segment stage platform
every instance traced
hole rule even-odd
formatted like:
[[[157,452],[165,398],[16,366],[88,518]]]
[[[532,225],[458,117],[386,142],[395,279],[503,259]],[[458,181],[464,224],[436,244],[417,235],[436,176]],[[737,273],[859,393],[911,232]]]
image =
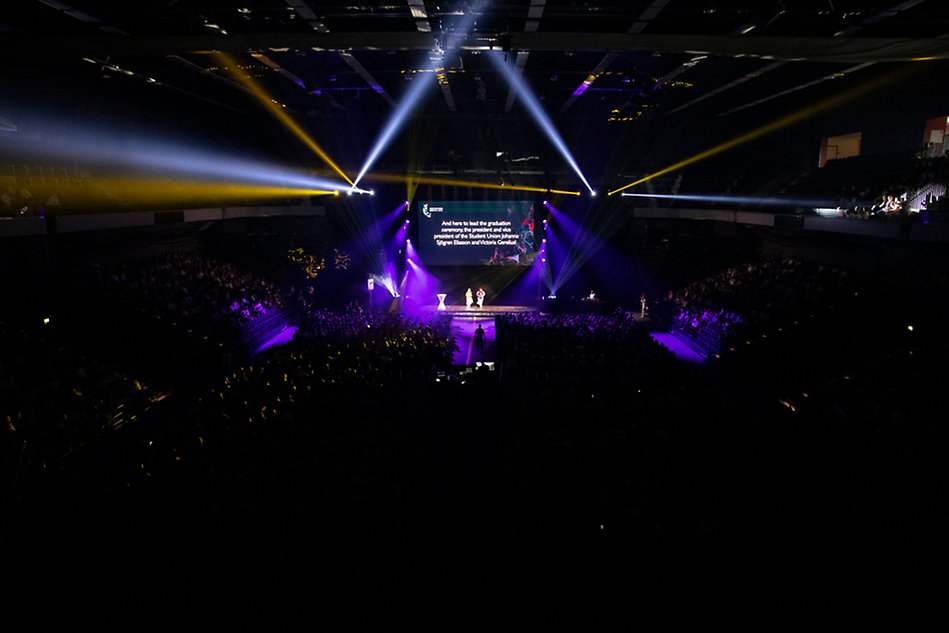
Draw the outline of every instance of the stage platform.
[[[473,306],[469,308],[462,306],[446,305],[443,310],[435,306],[430,307],[433,314],[447,315],[453,318],[466,319],[491,318],[499,315],[516,313],[535,312],[540,310],[535,306],[511,305],[486,305],[480,308]]]
[[[562,314],[569,313],[562,310],[548,310],[538,306],[518,305],[486,305],[481,308],[474,306],[467,308],[462,305],[447,305],[441,310],[435,305],[423,309],[428,314],[433,317],[437,315],[449,316],[454,319],[467,320],[490,319],[499,315],[521,313],[533,313]],[[647,314],[642,314],[638,311],[626,311],[626,316],[651,329],[660,325]],[[574,313],[595,313],[590,310],[577,309]]]

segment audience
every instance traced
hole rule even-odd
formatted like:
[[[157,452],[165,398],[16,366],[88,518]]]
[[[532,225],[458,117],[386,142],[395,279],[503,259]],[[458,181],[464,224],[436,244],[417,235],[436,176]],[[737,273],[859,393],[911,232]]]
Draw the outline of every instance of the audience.
[[[592,384],[603,390],[620,388],[630,380],[654,379],[667,371],[673,357],[670,351],[651,338],[646,328],[637,323],[631,313],[619,309],[608,315],[587,313],[571,314],[545,314],[538,311],[496,316],[496,342],[498,359],[509,368],[515,367],[518,378],[539,384],[544,388],[585,389]]]
[[[676,291],[670,291],[665,299],[653,307],[670,322],[675,330],[691,338],[709,353],[716,353],[740,339],[758,337],[782,323],[791,321],[851,292],[850,273],[842,268],[785,256],[767,256],[740,266],[731,267],[720,273],[694,282]]]
[[[103,271],[104,288],[116,299],[128,300],[160,317],[179,319],[220,340],[232,340],[286,308],[287,303],[286,294],[270,281],[239,270],[232,264],[218,261],[191,252],[161,254],[142,260],[116,263]]]
[[[3,424],[5,451],[8,458],[4,483],[22,478],[26,480],[42,470],[64,469],[70,456],[106,435],[118,433],[127,425],[133,424],[154,404],[169,394],[153,388],[116,367],[74,346],[52,325],[23,326],[17,327],[0,322],[0,420]]]
[[[495,317],[495,369],[458,368],[451,316],[434,312],[430,320],[363,308],[317,309],[314,286],[283,290],[275,284],[195,252],[105,267],[102,280],[114,298],[129,297],[144,310],[208,327],[242,327],[272,310],[295,307],[300,313],[294,338],[213,375],[189,395],[175,385],[147,386],[122,369],[59,339],[53,329],[0,329],[0,412],[6,425],[3,437],[5,506],[27,516],[63,489],[63,509],[34,522],[49,531],[80,510],[120,529],[123,546],[155,564],[172,557],[190,590],[211,574],[199,566],[237,557],[251,571],[293,564],[301,555],[345,565],[413,545],[426,552],[433,541],[455,548],[462,533],[473,559],[511,555],[538,574],[583,564],[591,557],[613,557],[679,538],[694,542],[734,541],[759,547],[787,538],[790,549],[810,547],[826,536],[862,543],[892,535],[897,510],[922,527],[925,517],[913,505],[943,492],[939,481],[899,474],[918,460],[943,473],[930,441],[941,418],[936,398],[908,398],[915,390],[938,391],[938,377],[920,378],[924,367],[942,359],[943,348],[904,338],[873,339],[870,327],[891,327],[877,309],[851,300],[870,291],[855,272],[793,256],[764,256],[683,286],[650,305],[650,313],[699,343],[712,341],[722,361],[687,367],[649,334],[649,320],[637,319],[640,307],[603,314],[526,312]],[[771,342],[771,360],[734,352],[750,340]],[[833,340],[843,331],[876,341],[858,358],[849,356],[858,345]],[[810,472],[802,455],[840,464],[840,472]],[[785,340],[775,334],[797,322],[810,324],[807,335]],[[861,488],[878,467],[891,480]],[[95,539],[118,538],[106,528]]]

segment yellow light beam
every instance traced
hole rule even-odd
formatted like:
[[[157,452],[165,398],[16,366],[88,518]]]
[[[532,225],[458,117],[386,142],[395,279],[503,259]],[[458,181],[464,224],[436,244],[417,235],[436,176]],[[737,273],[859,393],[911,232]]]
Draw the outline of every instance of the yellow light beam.
[[[267,109],[305,145],[318,156],[341,177],[352,186],[353,182],[317,143],[284,111],[283,107],[270,97],[256,81],[241,70],[236,60],[226,53],[220,52],[211,53],[215,58],[230,74],[250,91]]]
[[[408,187],[416,187],[420,184],[440,185],[501,190],[524,191],[579,196],[580,191],[569,191],[531,186],[503,185],[473,181],[415,175],[379,174],[366,175],[368,180],[379,180],[385,182],[406,182]]]
[[[748,142],[755,140],[820,113],[861,97],[902,77],[918,66],[914,65],[880,77],[849,90],[833,96],[725,142],[719,144],[621,187],[608,192],[610,196],[647,181],[680,169]]]
[[[338,195],[339,191],[292,187],[206,181],[183,181],[162,179],[125,177],[98,179],[91,191],[85,192],[79,200],[74,194],[69,196],[70,201],[92,202],[103,197],[125,203],[144,204],[204,201],[218,201],[332,195]]]

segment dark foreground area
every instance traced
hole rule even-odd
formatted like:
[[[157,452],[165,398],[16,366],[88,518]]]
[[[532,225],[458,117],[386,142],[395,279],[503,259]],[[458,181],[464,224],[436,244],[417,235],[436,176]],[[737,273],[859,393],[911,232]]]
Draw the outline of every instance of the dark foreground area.
[[[495,368],[453,365],[456,350],[443,323],[420,323],[396,314],[313,310],[291,341],[196,383],[203,366],[183,367],[183,383],[164,390],[139,384],[114,412],[90,412],[101,384],[128,385],[85,359],[82,374],[55,371],[75,333],[46,328],[38,340],[20,331],[35,352],[3,357],[22,390],[5,392],[34,418],[10,418],[4,439],[3,616],[15,630],[46,630],[83,624],[98,629],[143,630],[337,628],[377,627],[514,630],[554,628],[671,630],[805,627],[822,631],[885,624],[915,629],[940,603],[949,480],[943,398],[946,352],[938,312],[891,300],[895,291],[914,296],[918,287],[880,284],[876,292],[841,295],[804,310],[764,312],[704,365],[681,364],[626,312],[498,317]],[[22,377],[37,363],[56,398],[48,408]],[[166,367],[186,365],[178,355]]]

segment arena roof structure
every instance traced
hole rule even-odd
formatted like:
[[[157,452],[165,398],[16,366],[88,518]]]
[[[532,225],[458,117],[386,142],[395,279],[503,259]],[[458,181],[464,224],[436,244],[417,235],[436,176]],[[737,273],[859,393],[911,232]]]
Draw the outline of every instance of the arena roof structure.
[[[273,152],[295,152],[301,146],[272,126],[273,118],[221,62],[222,52],[262,89],[263,93],[324,148],[347,173],[358,171],[381,127],[401,105],[413,82],[434,74],[433,85],[406,114],[417,125],[413,133],[400,132],[370,170],[388,173],[410,170],[473,177],[502,174],[511,178],[543,174],[554,186],[577,187],[576,177],[533,122],[523,98],[489,57],[498,54],[527,86],[581,164],[593,163],[590,176],[599,190],[621,186],[632,174],[663,166],[659,140],[684,134],[679,146],[717,129],[727,138],[909,66],[920,66],[911,82],[897,85],[903,98],[944,89],[945,82],[933,79],[949,56],[949,6],[934,0],[858,2],[840,0],[696,2],[682,0],[610,1],[523,0],[519,1],[396,0],[347,3],[300,0],[154,0],[132,3],[109,0],[12,0],[0,13],[0,45],[3,81],[11,90],[0,101],[0,122],[8,135],[23,127],[21,109],[27,103],[148,126],[150,121],[208,130]]]

